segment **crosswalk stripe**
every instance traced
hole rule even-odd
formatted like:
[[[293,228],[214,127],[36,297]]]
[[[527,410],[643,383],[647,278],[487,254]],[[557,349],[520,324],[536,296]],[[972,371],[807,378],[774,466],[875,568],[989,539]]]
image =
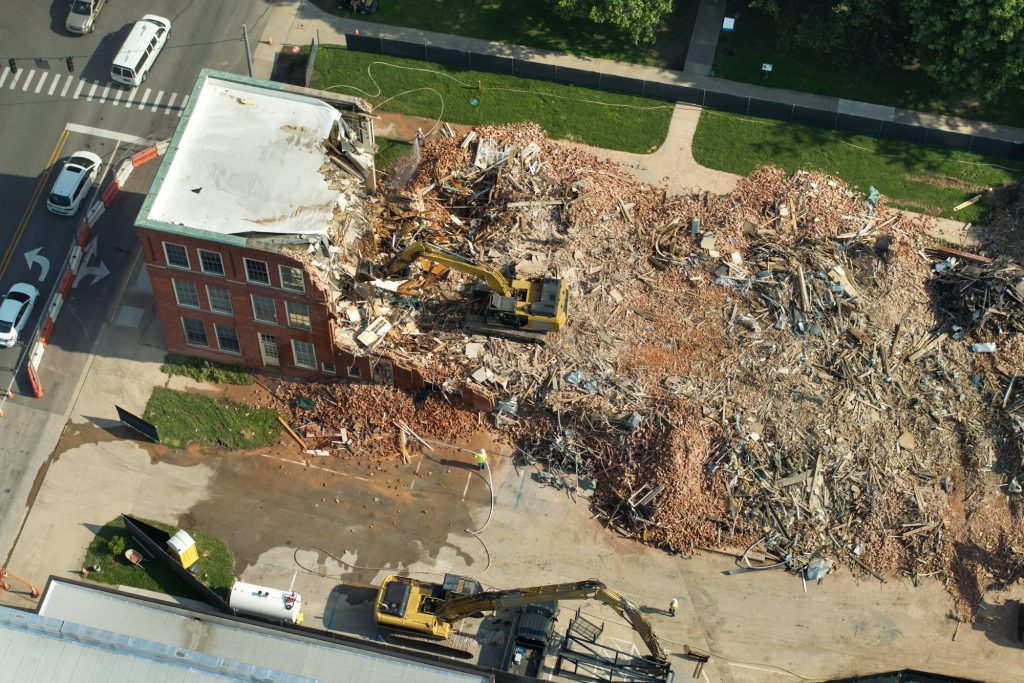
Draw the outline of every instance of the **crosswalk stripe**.
[[[156,97],[153,102],[151,109],[152,112],[158,111],[157,110],[160,102],[165,94],[164,91],[159,91]]]
[[[126,109],[130,109],[132,104],[134,100],[134,97],[138,89],[137,87],[132,87],[128,93],[126,97],[125,103]]]
[[[171,112],[172,108],[177,97],[177,93],[172,93],[168,101],[165,106],[164,111],[165,115]]]
[[[114,98],[111,103],[115,106],[117,106],[123,93],[123,92],[120,88],[116,90],[116,93]]]
[[[138,103],[138,109],[140,110],[144,109],[146,101],[147,101],[152,91],[150,88],[147,88],[144,93],[142,98]]]
[[[61,92],[60,97],[65,97],[73,81],[73,77],[70,75],[68,75],[64,86]]]
[[[87,101],[92,101],[94,95],[98,87],[99,83],[94,81],[90,90],[86,98]]]
[[[19,80],[21,76],[24,72],[24,69],[20,69],[14,74],[14,78],[11,82],[10,88],[13,90],[15,89]]]
[[[0,87],[2,87],[4,83],[10,74],[10,68],[5,66],[2,76],[0,76]]]
[[[104,89],[99,99],[101,103],[102,102],[106,101],[112,87],[108,84]]]
[[[80,79],[78,87],[77,87],[73,96],[73,99],[78,99],[79,96],[87,81]]]
[[[180,108],[177,115],[180,119],[187,105],[191,95],[186,95],[181,103]]]
[[[23,91],[27,91],[31,83],[33,78],[36,72],[33,68],[33,70],[29,71],[28,75],[26,79],[22,88]]]
[[[40,93],[49,74],[48,72],[43,72],[39,81],[34,91],[36,94]]]
[[[60,80],[59,74],[54,74],[54,77],[47,95],[52,96],[56,89],[59,84]]]

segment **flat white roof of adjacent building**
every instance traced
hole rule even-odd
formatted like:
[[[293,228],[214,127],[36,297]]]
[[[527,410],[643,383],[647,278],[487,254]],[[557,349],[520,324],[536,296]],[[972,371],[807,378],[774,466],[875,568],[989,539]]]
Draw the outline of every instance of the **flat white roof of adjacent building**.
[[[29,682],[70,681],[81,683],[116,680],[140,680],[153,683],[184,680],[195,681],[218,680],[303,682],[310,681],[336,681],[342,683],[485,683],[492,680],[489,675],[460,670],[277,629],[194,611],[182,606],[157,603],[127,594],[51,578],[35,615],[0,606],[0,672],[18,672],[14,680]],[[125,676],[111,676],[111,671],[126,672]]]
[[[156,194],[145,219],[227,235],[251,233],[323,234],[330,224],[339,192],[332,191],[320,170],[327,160],[323,145],[340,113],[332,106],[315,98],[259,85],[209,75],[201,76],[167,154],[169,165],[155,183]]]

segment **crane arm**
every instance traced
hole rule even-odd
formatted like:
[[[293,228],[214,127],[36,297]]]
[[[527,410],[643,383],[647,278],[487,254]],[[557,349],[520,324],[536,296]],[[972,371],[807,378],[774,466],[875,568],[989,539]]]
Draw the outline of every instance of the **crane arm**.
[[[656,635],[649,621],[639,609],[638,607],[615,591],[603,586],[595,595],[594,598],[609,606],[618,614],[629,622],[634,631],[636,631],[655,659],[662,662],[667,661],[668,656]]]
[[[420,242],[413,242],[395,257],[384,270],[388,276],[394,275],[413,263],[418,258],[424,258],[433,262],[442,264],[449,268],[483,279],[492,291],[506,297],[513,296],[512,288],[506,279],[495,269],[489,266],[476,263],[464,257],[432,244]]]

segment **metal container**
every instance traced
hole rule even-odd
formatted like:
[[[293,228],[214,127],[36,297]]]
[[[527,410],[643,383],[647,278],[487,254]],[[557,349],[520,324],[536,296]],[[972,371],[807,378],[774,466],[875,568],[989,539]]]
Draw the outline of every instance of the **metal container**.
[[[301,595],[297,593],[236,581],[232,586],[229,597],[229,603],[230,607],[240,613],[256,616],[275,621],[296,624],[301,624],[303,619],[301,611]]]

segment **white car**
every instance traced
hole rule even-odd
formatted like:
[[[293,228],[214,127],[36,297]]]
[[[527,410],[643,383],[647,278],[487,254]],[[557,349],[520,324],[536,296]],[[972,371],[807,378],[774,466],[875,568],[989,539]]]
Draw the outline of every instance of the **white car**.
[[[63,168],[58,176],[47,201],[47,209],[54,213],[71,217],[77,213],[84,199],[92,187],[102,165],[102,159],[94,153],[86,151],[80,151],[73,154],[65,163]]]
[[[32,312],[40,291],[30,284],[20,283],[12,286],[0,305],[0,347],[11,347],[16,343]]]

